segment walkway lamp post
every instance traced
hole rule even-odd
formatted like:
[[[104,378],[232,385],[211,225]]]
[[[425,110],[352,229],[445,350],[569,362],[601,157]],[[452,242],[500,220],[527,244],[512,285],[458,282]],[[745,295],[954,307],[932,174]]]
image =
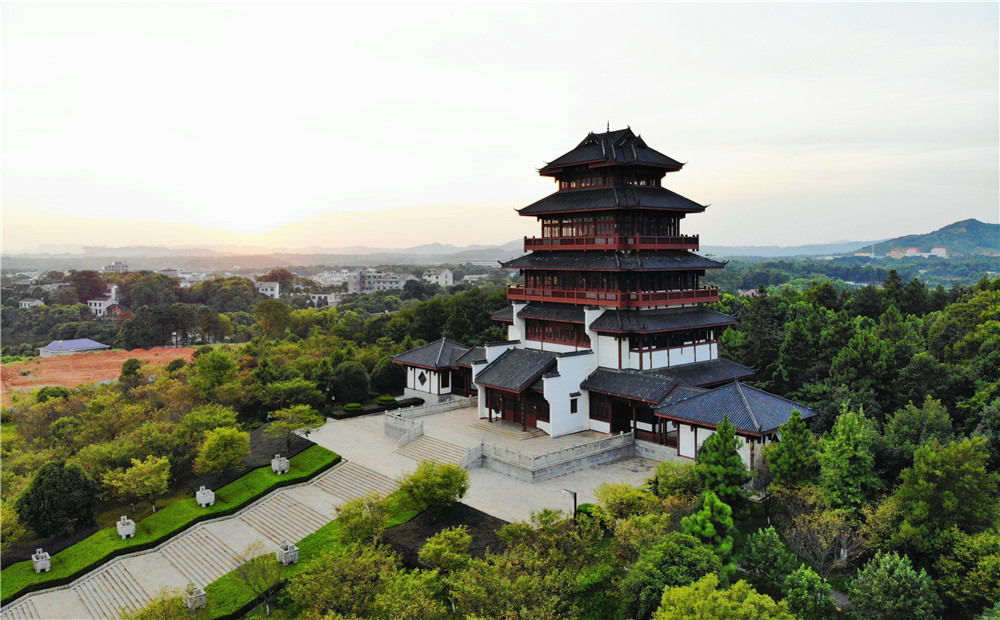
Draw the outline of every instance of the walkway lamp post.
[[[577,492],[566,489],[563,489],[562,493],[571,495],[573,500],[573,512],[572,514],[574,522],[576,521],[577,507]]]

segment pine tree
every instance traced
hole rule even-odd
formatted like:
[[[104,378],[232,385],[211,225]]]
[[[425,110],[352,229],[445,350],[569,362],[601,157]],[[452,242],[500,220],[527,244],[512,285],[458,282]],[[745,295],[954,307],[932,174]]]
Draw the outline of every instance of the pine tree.
[[[874,457],[872,448],[876,435],[871,423],[862,412],[847,411],[846,405],[830,432],[824,438],[818,459],[821,467],[820,485],[827,492],[833,507],[859,510],[881,487],[881,483],[874,470]]]
[[[706,490],[715,494],[719,499],[733,510],[737,516],[743,517],[747,511],[746,495],[740,488],[752,478],[738,450],[738,443],[734,428],[726,416],[717,428],[715,433],[705,441],[698,453],[695,468],[696,473]]]
[[[704,495],[701,510],[681,520],[681,526],[684,533],[691,535],[712,547],[723,562],[727,562],[732,553],[734,541],[733,532],[735,528],[731,508],[723,502],[712,491],[706,491]]]
[[[765,448],[765,454],[776,484],[788,487],[797,487],[806,483],[815,482],[819,474],[819,463],[817,453],[817,442],[810,430],[806,426],[798,410],[793,410],[788,422],[779,428],[780,442],[771,444]]]

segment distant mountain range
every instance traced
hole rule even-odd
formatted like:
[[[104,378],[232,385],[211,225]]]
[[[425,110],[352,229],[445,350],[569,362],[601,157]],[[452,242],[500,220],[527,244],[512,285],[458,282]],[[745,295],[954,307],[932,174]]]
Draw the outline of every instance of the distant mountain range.
[[[508,260],[523,254],[523,241],[519,239],[497,246],[472,245],[461,247],[449,244],[433,243],[401,249],[374,248],[363,246],[332,248],[277,249],[251,246],[187,247],[135,246],[131,247],[67,246],[48,246],[38,253],[4,254],[4,266],[9,269],[43,268],[58,269],[97,269],[113,260],[126,260],[132,269],[159,269],[168,266],[199,269],[265,268],[298,265],[319,265],[432,264]],[[702,246],[700,253],[725,258],[754,257],[774,258],[842,255],[858,252],[870,253],[874,244],[876,255],[883,256],[892,249],[914,247],[925,253],[933,247],[946,247],[950,256],[980,254],[1000,256],[1000,225],[969,219],[952,224],[930,233],[876,241],[841,241],[833,243],[796,246]]]

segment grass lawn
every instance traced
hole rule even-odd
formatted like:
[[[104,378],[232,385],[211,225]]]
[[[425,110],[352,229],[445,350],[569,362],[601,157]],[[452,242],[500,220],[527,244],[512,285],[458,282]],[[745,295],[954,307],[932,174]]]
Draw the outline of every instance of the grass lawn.
[[[234,512],[276,488],[306,480],[340,460],[339,455],[319,446],[314,446],[291,458],[289,473],[279,476],[273,473],[269,467],[261,467],[217,491],[215,505],[203,508],[198,506],[194,497],[178,501],[136,523],[136,537],[123,540],[118,536],[115,526],[103,529],[80,542],[65,549],[52,557],[52,571],[45,573],[35,574],[30,561],[16,563],[0,571],[0,600],[6,604],[23,593],[66,583],[120,554],[153,547],[196,522]]]
[[[205,587],[208,604],[197,617],[208,619],[239,617],[246,613],[248,617],[264,616],[263,607],[260,614],[247,613],[246,607],[254,603],[255,597],[234,570]],[[287,579],[302,571],[309,562],[326,550],[341,546],[339,535],[340,525],[338,521],[334,520],[296,543],[300,550],[299,563],[283,568],[283,579]],[[401,509],[396,501],[396,493],[389,495],[391,519],[387,527],[392,527],[413,519],[419,513]]]

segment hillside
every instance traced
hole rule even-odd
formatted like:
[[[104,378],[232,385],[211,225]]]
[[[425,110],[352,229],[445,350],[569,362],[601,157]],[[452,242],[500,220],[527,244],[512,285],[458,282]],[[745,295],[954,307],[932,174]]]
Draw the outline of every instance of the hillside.
[[[875,243],[875,255],[884,255],[892,249],[916,247],[920,252],[929,252],[932,247],[943,247],[947,249],[949,256],[962,255],[981,255],[1000,256],[1000,224],[985,223],[974,219],[970,219],[954,223],[927,234],[909,235]],[[859,248],[857,252],[872,252],[871,244]]]

